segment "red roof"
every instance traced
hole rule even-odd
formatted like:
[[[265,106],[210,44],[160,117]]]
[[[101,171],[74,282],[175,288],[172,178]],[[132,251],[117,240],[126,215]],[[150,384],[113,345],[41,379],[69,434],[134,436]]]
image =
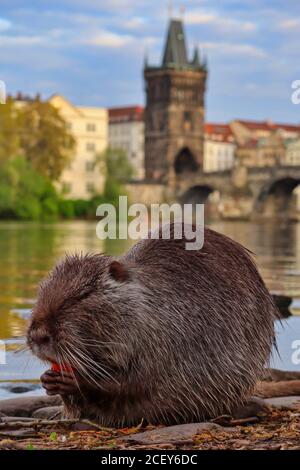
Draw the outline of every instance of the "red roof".
[[[250,130],[263,130],[270,131],[274,130],[281,129],[292,132],[296,132],[300,133],[300,124],[298,125],[275,123],[271,121],[253,121],[241,120],[237,120],[237,122],[238,122],[246,127]]]
[[[300,125],[282,124],[275,123],[274,126],[277,129],[282,129],[287,131],[296,132],[300,133]]]
[[[270,131],[273,127],[271,126],[275,125],[269,121],[253,121],[241,120],[237,120],[237,122],[238,122],[246,127],[251,130],[263,130]]]
[[[107,111],[109,111],[109,122],[112,123],[128,122],[137,121],[143,121],[144,117],[144,108],[141,106],[131,106],[127,107],[111,108]]]
[[[211,138],[213,140],[225,142],[233,142],[234,138],[233,134],[229,125],[227,124],[206,123],[205,126],[205,134]]]

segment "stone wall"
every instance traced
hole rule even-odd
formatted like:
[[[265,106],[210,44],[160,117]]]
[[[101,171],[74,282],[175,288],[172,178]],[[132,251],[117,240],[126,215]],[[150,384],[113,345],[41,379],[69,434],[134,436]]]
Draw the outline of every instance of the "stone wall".
[[[127,193],[129,197],[130,204],[137,203],[141,203],[149,206],[150,204],[166,202],[168,189],[167,189],[166,185],[160,184],[142,182],[144,183],[134,182],[132,183],[128,183],[125,187]]]

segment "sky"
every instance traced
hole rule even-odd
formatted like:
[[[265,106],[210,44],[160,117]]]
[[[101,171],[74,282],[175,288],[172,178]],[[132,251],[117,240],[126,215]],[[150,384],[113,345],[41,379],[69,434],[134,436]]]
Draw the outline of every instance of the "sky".
[[[174,18],[183,15],[190,57],[196,44],[208,58],[209,73],[206,97],[206,117],[208,121],[224,122],[234,119],[269,119],[280,122],[300,123],[300,106],[291,102],[291,83],[300,78],[300,0],[186,0],[169,2],[165,0],[0,0],[0,79],[5,81],[8,92],[15,93],[19,90],[26,94],[40,93],[45,99],[55,93],[63,94],[75,104],[106,107],[139,104],[144,104],[144,87],[142,73],[145,53],[153,65],[160,64],[171,7],[167,5],[173,3],[172,12]]]

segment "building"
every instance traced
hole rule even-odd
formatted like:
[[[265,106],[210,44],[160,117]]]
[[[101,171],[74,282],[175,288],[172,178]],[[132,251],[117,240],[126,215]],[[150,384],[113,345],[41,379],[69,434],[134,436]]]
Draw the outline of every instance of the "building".
[[[261,137],[257,139],[253,138],[238,146],[236,152],[236,156],[238,163],[246,167],[271,167],[281,165],[285,159],[285,141],[279,131],[274,131],[265,137]]]
[[[236,142],[230,127],[228,124],[221,124],[205,123],[205,130],[204,154],[203,167],[203,171],[206,172],[222,171],[230,169],[234,166],[235,158]]]
[[[116,149],[121,149],[125,151],[130,162],[134,170],[134,179],[144,179],[144,108],[140,106],[132,106],[130,107],[126,107],[112,108],[108,110],[109,116],[109,134],[108,141],[109,147]]]
[[[255,121],[235,120],[230,123],[230,127],[238,144],[236,154],[238,163],[247,167],[270,167],[285,164],[286,160],[291,158],[286,156],[287,147],[286,142],[291,142],[300,137],[300,126],[288,124],[275,123],[271,121]],[[291,155],[293,159],[293,149]]]
[[[203,163],[204,137],[204,100],[207,72],[206,62],[200,59],[198,49],[195,49],[193,59],[189,61],[186,47],[185,34],[182,21],[173,18],[170,22],[162,62],[160,66],[152,66],[145,62],[144,73],[146,96],[145,121],[145,176],[147,181],[154,182],[171,183],[176,175],[187,174],[202,169]]]
[[[300,135],[300,125],[295,125],[275,123],[269,120],[267,121],[257,121],[237,120],[233,120],[230,124],[233,134],[234,134],[238,144],[244,144],[248,141],[252,139],[259,140],[257,139],[268,137],[272,133],[277,131],[281,134],[284,139],[295,138]]]
[[[278,130],[274,130],[266,137],[259,139],[257,143],[257,159],[255,165],[257,167],[271,167],[280,165],[284,162],[285,154],[285,150],[284,139],[282,133]]]
[[[64,97],[60,95],[55,95],[50,98],[49,102],[58,109],[63,118],[66,120],[68,128],[76,140],[76,147],[73,159],[69,166],[64,170],[60,180],[59,187],[66,198],[71,199],[88,199],[92,196],[103,191],[105,180],[105,172],[102,164],[95,164],[96,156],[100,154],[107,148],[108,138],[108,114],[106,109],[94,107],[75,106]]]
[[[300,136],[299,138],[293,139],[287,139],[285,142],[285,164],[293,166],[293,165],[298,166],[300,166]]]

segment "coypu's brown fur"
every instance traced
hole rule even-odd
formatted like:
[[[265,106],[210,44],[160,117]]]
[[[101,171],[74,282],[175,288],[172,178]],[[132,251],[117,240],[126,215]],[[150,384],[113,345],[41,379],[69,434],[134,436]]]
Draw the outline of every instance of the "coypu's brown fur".
[[[249,396],[269,359],[274,338],[274,322],[278,314],[272,298],[265,286],[248,251],[232,240],[210,229],[205,229],[204,247],[198,251],[185,251],[185,240],[142,240],[119,260],[105,255],[68,256],[57,265],[49,276],[41,285],[28,334],[28,342],[34,353],[45,359],[65,362],[73,366],[79,387],[85,382],[84,388],[63,395],[68,415],[89,417],[105,425],[127,425],[139,423],[143,418],[152,423],[180,423],[203,420],[229,412]]]

